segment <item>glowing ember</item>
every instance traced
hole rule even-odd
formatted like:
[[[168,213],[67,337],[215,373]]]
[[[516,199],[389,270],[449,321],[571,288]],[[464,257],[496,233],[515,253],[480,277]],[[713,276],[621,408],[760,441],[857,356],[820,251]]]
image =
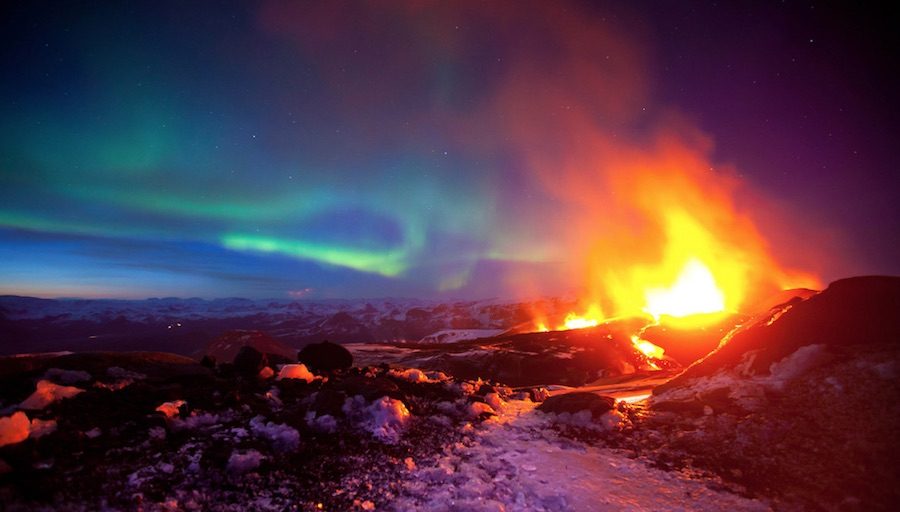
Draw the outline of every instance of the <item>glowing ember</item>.
[[[664,315],[679,318],[691,315],[717,313],[725,310],[725,295],[717,285],[712,273],[703,263],[696,259],[691,259],[687,263],[673,285],[667,288],[655,288],[647,290],[645,294],[646,304],[644,311],[650,314],[658,321],[660,317]]]

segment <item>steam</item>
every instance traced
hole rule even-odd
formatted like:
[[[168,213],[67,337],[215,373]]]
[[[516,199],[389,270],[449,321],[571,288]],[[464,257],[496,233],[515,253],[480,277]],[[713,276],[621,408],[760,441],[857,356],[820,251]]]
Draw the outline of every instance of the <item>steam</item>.
[[[724,294],[724,305],[731,309],[785,287],[818,286],[816,276],[787,268],[769,244],[752,208],[766,208],[769,202],[740,179],[734,169],[713,162],[713,140],[684,115],[654,103],[651,56],[641,42],[644,29],[626,13],[551,2],[451,2],[438,4],[330,2],[316,5],[270,2],[261,10],[260,25],[275,36],[295,41],[308,59],[319,53],[337,54],[333,63],[318,62],[318,69],[347,100],[348,115],[370,119],[368,113],[425,87],[430,101],[414,110],[395,112],[380,128],[357,122],[361,144],[414,146],[431,144],[436,136],[453,150],[472,156],[490,172],[464,172],[460,177],[492,192],[494,208],[481,219],[492,242],[479,256],[480,260],[539,261],[539,266],[511,266],[506,269],[508,285],[523,295],[546,290],[548,282],[561,283],[605,312],[634,312],[646,307],[645,290],[672,286],[688,261],[701,261]],[[352,40],[337,39],[338,26],[356,31]],[[454,278],[460,288],[473,285],[466,272]],[[793,229],[783,220],[779,230]]]

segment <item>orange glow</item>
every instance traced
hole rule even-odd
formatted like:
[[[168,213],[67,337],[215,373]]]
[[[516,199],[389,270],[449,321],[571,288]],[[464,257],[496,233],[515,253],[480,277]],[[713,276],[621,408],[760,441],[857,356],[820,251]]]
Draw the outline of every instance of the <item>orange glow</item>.
[[[631,335],[632,345],[649,358],[654,359],[659,359],[663,357],[664,353],[664,349],[648,341],[641,338],[637,335]]]
[[[592,304],[584,315],[578,315],[571,311],[565,318],[563,324],[558,327],[557,330],[567,330],[588,328],[597,326],[604,319],[603,315],[598,306]]]
[[[658,322],[663,315],[682,319],[695,315],[704,315],[696,318],[703,322],[711,322],[718,318],[710,313],[720,313],[726,310],[725,295],[718,285],[712,273],[703,263],[696,259],[691,259],[686,264],[674,283],[669,288],[652,288],[645,291],[646,305],[643,310],[652,316]]]

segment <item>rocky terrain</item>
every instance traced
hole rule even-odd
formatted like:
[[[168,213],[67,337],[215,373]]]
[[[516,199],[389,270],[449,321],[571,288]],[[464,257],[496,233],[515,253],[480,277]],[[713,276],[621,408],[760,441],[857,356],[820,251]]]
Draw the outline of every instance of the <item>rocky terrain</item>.
[[[206,300],[196,299],[101,300],[47,299],[0,295],[0,330],[3,334],[0,355],[57,351],[152,350],[199,356],[209,342],[230,329],[263,331],[286,345],[296,348],[325,339],[335,342],[441,343],[497,334],[531,320],[534,308],[540,306],[543,310],[564,312],[574,304],[556,300],[537,303],[521,303],[497,301],[461,301],[444,303],[433,301],[406,299],[307,301],[229,299]]]
[[[369,344],[320,344],[294,355],[278,338],[247,331],[230,332],[208,345],[204,359],[152,352],[101,352],[0,358],[0,500],[8,510],[862,510],[893,510],[900,497],[897,394],[900,354],[900,278],[870,277],[838,281],[820,293],[785,297],[786,301],[746,318],[719,341],[714,351],[685,368],[673,359],[648,358],[629,341],[629,320],[573,331],[506,335],[446,344],[385,345]],[[694,339],[707,344],[717,328],[678,334],[671,342]],[[653,340],[665,348],[669,331],[657,328]]]

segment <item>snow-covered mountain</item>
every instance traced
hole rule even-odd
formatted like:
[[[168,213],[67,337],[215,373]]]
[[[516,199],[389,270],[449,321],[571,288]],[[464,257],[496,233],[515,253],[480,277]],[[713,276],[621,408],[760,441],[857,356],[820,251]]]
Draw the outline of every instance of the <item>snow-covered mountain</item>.
[[[285,300],[253,300],[237,298],[208,300],[171,298],[136,300],[43,299],[3,295],[0,299],[0,354],[28,353],[67,350],[159,350],[192,355],[224,332],[237,329],[264,331],[289,346],[298,347],[325,339],[335,342],[442,342],[501,332],[530,319],[529,304],[493,300],[445,302],[410,299],[330,300],[320,302]]]

